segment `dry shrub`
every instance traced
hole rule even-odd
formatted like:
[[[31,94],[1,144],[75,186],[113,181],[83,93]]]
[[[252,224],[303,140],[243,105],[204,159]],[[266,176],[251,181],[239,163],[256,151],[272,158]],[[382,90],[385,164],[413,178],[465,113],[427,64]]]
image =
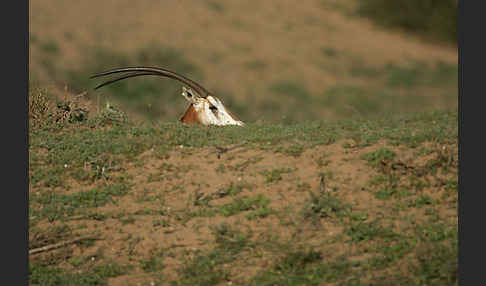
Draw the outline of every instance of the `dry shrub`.
[[[29,120],[30,126],[35,127],[41,124],[46,120],[50,113],[52,106],[48,97],[47,91],[43,89],[30,87],[29,90]]]

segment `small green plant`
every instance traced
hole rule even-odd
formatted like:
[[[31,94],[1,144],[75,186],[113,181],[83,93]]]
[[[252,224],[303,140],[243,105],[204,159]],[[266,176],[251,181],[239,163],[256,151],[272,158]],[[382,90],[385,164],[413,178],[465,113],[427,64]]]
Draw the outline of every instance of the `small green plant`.
[[[71,194],[58,194],[54,192],[48,192],[32,199],[31,202],[32,213],[34,216],[45,217],[50,221],[61,218],[65,216],[71,216],[87,208],[102,206],[112,201],[114,197],[124,195],[129,191],[129,186],[124,184],[118,185],[109,185],[107,186],[94,188],[87,191],[82,191]]]
[[[323,257],[321,252],[311,249],[306,251],[299,251],[291,252],[287,253],[285,257],[275,266],[275,270],[284,273],[297,273],[301,272],[310,264],[322,261]]]
[[[176,283],[174,280],[174,285],[215,285],[227,279],[229,275],[227,267],[221,267],[238,259],[239,255],[250,246],[249,235],[244,234],[240,231],[232,227],[226,223],[210,227],[215,238],[216,246],[213,250],[207,253],[201,253],[198,250],[192,257],[194,258],[188,260],[179,271],[181,276]]]
[[[367,161],[369,165],[376,167],[378,167],[382,161],[389,161],[393,160],[396,156],[396,153],[386,148],[380,148],[376,150],[363,155],[362,158],[363,159]]]
[[[289,168],[277,168],[279,169],[274,169],[270,171],[266,170],[267,171],[262,171],[261,173],[264,177],[265,182],[267,183],[271,183],[276,182],[282,180],[282,176],[281,175],[283,174],[292,172],[293,170]]]
[[[350,227],[345,230],[345,234],[346,234],[350,237],[352,242],[358,242],[372,240],[376,238],[392,238],[396,236],[390,229],[384,228],[379,225],[375,222],[355,222],[350,225]]]
[[[233,199],[233,201],[224,205],[219,208],[219,213],[224,216],[231,216],[236,214],[240,212],[251,210],[258,210],[262,208],[266,208],[270,201],[269,199],[264,197],[264,196],[260,194],[254,197],[237,197]]]
[[[125,112],[110,103],[106,103],[105,107],[102,111],[88,121],[88,126],[92,127],[97,126],[103,126],[115,124],[124,124],[128,122],[128,118]]]
[[[305,182],[303,183],[299,183],[296,188],[297,188],[297,191],[302,192],[307,191],[308,193],[311,189],[311,187],[309,183]]]
[[[207,254],[196,254],[193,259],[188,259],[183,265],[183,266],[179,271],[180,277],[175,281],[173,281],[173,285],[192,285],[205,286],[216,285],[229,277],[227,270],[221,268],[219,265],[230,260],[222,250],[216,250]]]
[[[140,261],[140,265],[141,269],[145,272],[154,272],[163,270],[164,266],[163,261],[163,257],[152,256],[149,259]]]
[[[255,210],[245,216],[248,220],[252,220],[262,218],[268,217],[267,216],[274,213],[274,210],[267,206],[268,205],[263,205],[262,207]]]
[[[114,263],[104,264],[94,267],[82,273],[73,273],[65,271],[58,267],[45,266],[35,263],[29,263],[29,280],[32,285],[71,285],[75,286],[90,285],[106,285],[108,278],[120,276],[128,272],[131,268],[128,266],[121,266]]]
[[[311,249],[305,250],[292,250],[286,252],[284,256],[278,261],[272,269],[262,271],[251,280],[250,285],[321,285],[335,281],[340,281],[344,278],[349,281],[349,278],[352,273],[351,263],[338,259],[328,263],[325,262],[325,258],[320,251]]]
[[[221,198],[230,195],[230,196],[234,196],[240,193],[245,189],[251,189],[251,185],[250,185],[246,183],[233,183],[232,181],[228,187],[224,188],[218,190],[217,195],[217,196]]]
[[[409,206],[412,207],[416,207],[421,208],[425,206],[430,205],[434,202],[433,201],[429,196],[425,194],[420,194],[415,200],[411,201],[410,200]]]
[[[458,281],[458,275],[457,242],[453,242],[445,245],[439,245],[423,247],[417,252],[418,265],[414,265],[410,267],[420,284],[437,285],[457,285]]]
[[[374,193],[375,197],[379,199],[386,200],[387,200],[393,197],[397,192],[398,191],[394,188],[387,188],[379,190],[375,192]]]
[[[134,224],[136,221],[135,217],[131,216],[127,216],[129,217],[120,220],[120,222],[123,224],[121,225]]]
[[[333,217],[343,215],[349,207],[340,200],[328,193],[324,193],[316,194],[311,191],[308,191],[309,197],[301,212],[304,219],[311,219],[313,223],[317,223],[321,217],[322,218]]]
[[[249,240],[249,236],[244,234],[240,231],[232,227],[228,223],[224,223],[210,228],[217,244],[218,249],[224,250],[228,255],[235,255],[241,252],[248,246],[250,242]]]
[[[299,157],[304,151],[304,146],[301,144],[294,144],[292,145],[287,147],[279,148],[278,147],[277,152],[281,152],[288,155],[295,157]]]
[[[324,167],[328,166],[331,162],[327,157],[328,157],[327,154],[322,154],[322,156],[318,157],[316,160],[317,165],[321,168]]]

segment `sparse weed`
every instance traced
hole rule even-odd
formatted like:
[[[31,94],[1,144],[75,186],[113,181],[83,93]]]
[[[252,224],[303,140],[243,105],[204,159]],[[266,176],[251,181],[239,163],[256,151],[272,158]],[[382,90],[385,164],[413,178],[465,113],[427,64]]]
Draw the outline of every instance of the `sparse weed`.
[[[87,285],[103,285],[107,283],[108,278],[115,277],[125,274],[131,269],[129,266],[121,266],[113,263],[100,265],[82,272],[83,273],[73,273],[67,272],[57,267],[43,266],[33,263],[29,263],[29,279],[31,284],[36,285],[72,285],[76,286]]]
[[[261,175],[263,175],[266,183],[271,183],[276,182],[282,180],[282,176],[280,175],[292,172],[293,170],[289,168],[277,168],[279,169],[274,169],[270,171],[266,170],[261,172]]]
[[[410,268],[417,277],[418,283],[432,285],[457,285],[458,281],[458,271],[457,250],[458,252],[457,242],[453,242],[445,245],[438,245],[423,247],[417,252],[418,265],[412,265]]]
[[[154,272],[163,270],[164,266],[163,261],[163,257],[155,256],[153,256],[149,258],[150,259],[140,261],[140,266],[144,272]]]
[[[343,277],[349,276],[351,271],[351,263],[341,260],[339,260],[327,263],[323,261],[324,259],[322,253],[316,250],[307,250],[287,251],[284,256],[276,263],[272,269],[261,272],[250,281],[249,285],[321,285],[325,282],[329,283],[334,281],[343,279]]]
[[[102,206],[112,201],[114,197],[123,195],[127,193],[129,189],[128,185],[123,184],[119,185],[109,185],[71,194],[58,194],[55,192],[47,192],[31,199],[32,216],[44,217],[51,221],[76,214],[78,212],[91,207],[97,207]]]
[[[367,160],[368,164],[374,167],[378,167],[382,161],[389,161],[393,160],[396,156],[396,153],[386,148],[380,148],[379,150],[373,151],[362,156],[362,159]]]
[[[225,264],[230,263],[237,259],[239,254],[245,250],[249,245],[249,236],[242,233],[226,224],[221,224],[211,228],[217,246],[211,252],[203,254],[196,251],[195,256],[187,261],[180,270],[181,277],[177,282],[173,281],[175,285],[215,285],[227,279],[229,275],[228,269],[222,266]]]
[[[379,225],[375,222],[356,222],[351,224],[351,225],[345,232],[351,239],[352,242],[358,242],[372,240],[376,238],[392,238],[396,236],[390,229],[384,228]]]
[[[278,152],[285,153],[283,154],[289,155],[295,157],[299,157],[304,151],[305,150],[303,145],[299,144],[295,144],[287,147],[281,147],[276,150]]]
[[[328,193],[315,194],[311,191],[308,191],[309,196],[308,200],[302,209],[301,213],[304,219],[310,219],[314,224],[318,222],[321,218],[326,218],[339,216],[344,214],[349,207],[339,199]]]
[[[223,263],[233,259],[227,257],[222,250],[216,250],[207,254],[198,254],[193,258],[187,260],[179,271],[180,275],[179,279],[173,282],[174,285],[191,285],[206,286],[215,285],[225,280],[229,276],[228,271],[219,267]]]
[[[125,112],[121,110],[117,107],[109,103],[106,103],[105,108],[101,109],[103,110],[97,114],[88,121],[88,127],[94,127],[98,126],[103,127],[109,125],[117,125],[124,124],[128,122],[128,118]]]
[[[225,223],[212,227],[211,226],[212,234],[214,235],[217,246],[218,249],[223,250],[229,255],[235,255],[241,252],[248,246],[250,242],[249,240],[249,236],[236,229]]]
[[[262,212],[261,208],[262,209],[266,209],[267,205],[269,204],[270,200],[261,195],[257,195],[256,197],[237,197],[231,202],[224,205],[219,208],[219,213],[224,216],[231,216],[236,214],[240,212],[251,210]],[[270,210],[266,210],[263,212],[267,212]],[[256,213],[255,214],[256,217]]]

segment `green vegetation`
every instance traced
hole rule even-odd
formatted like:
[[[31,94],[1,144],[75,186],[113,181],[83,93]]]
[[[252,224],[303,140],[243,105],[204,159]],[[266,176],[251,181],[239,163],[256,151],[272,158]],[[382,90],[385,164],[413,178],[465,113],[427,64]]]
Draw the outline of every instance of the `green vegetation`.
[[[380,82],[379,88],[360,84],[339,84],[328,87],[322,95],[314,99],[314,105],[324,106],[332,110],[337,114],[355,119],[374,118],[406,113],[411,111],[424,110],[424,106],[443,104],[436,101],[439,97],[425,97],[422,93],[434,88],[444,88],[440,97],[448,101],[457,97],[457,88],[458,70],[457,66],[447,64],[439,62],[434,65],[428,65],[422,62],[412,61],[405,65],[398,65],[390,63],[382,67],[375,67],[367,66],[356,60],[348,70],[354,77]]]
[[[65,216],[70,216],[80,212],[83,209],[102,206],[113,200],[114,197],[123,195],[127,193],[129,188],[123,184],[121,185],[111,185],[101,188],[94,188],[87,191],[82,191],[72,194],[58,194],[52,191],[48,191],[30,199],[30,204],[34,207],[31,211],[31,216],[38,217],[44,217],[51,221],[59,219]],[[46,187],[50,187],[53,185],[46,185]]]
[[[164,265],[163,264],[163,259],[162,257],[154,256],[146,260],[144,260],[140,261],[141,268],[146,272],[153,272],[162,270]]]
[[[83,286],[88,285],[107,285],[107,278],[116,277],[127,273],[132,267],[122,266],[113,263],[100,265],[80,271],[76,274],[71,274],[63,272],[61,268],[38,265],[34,263],[29,265],[29,277],[30,285],[40,285],[44,286],[65,285]]]
[[[311,219],[312,223],[317,223],[322,218],[329,218],[346,215],[346,210],[349,210],[349,206],[348,206],[337,198],[327,193],[317,195],[310,191],[309,192],[309,199],[302,210],[302,215],[304,219]]]
[[[84,233],[93,233],[100,239],[90,239],[41,254],[31,255],[30,272],[31,285],[107,285],[110,280],[120,276],[135,277],[147,285],[212,285],[231,282],[237,285],[320,285],[328,283],[348,285],[365,285],[377,281],[384,285],[457,285],[457,111],[437,111],[370,119],[331,121],[311,121],[292,124],[249,123],[245,128],[188,126],[178,123],[135,123],[125,116],[122,108],[110,105],[96,112],[87,109],[82,119],[74,115],[81,104],[72,96],[54,103],[52,94],[31,86],[30,101],[29,156],[30,200],[29,211],[30,249],[42,247],[78,237]],[[214,152],[215,147],[239,143],[248,143],[218,158]],[[325,174],[327,189],[319,185],[319,178]],[[60,112],[65,120],[55,120]],[[302,165],[312,171],[301,172]],[[358,184],[353,177],[363,177]]]
[[[362,158],[366,160],[370,165],[375,166],[379,166],[382,161],[389,161],[395,158],[396,154],[396,153],[386,148],[381,148],[377,150],[363,155]]]
[[[216,245],[214,249],[208,253],[201,253],[197,252],[193,259],[188,259],[180,271],[181,277],[175,281],[174,285],[214,285],[228,279],[229,271],[223,267],[225,264],[230,263],[236,260],[241,253],[250,246],[249,235],[241,232],[231,227],[227,224],[222,224],[217,226],[212,227],[212,232]]]
[[[255,211],[249,214],[249,218],[253,218],[257,216],[265,216],[269,213],[267,207],[269,200],[260,195],[254,198],[242,197],[237,197],[231,202],[222,206],[221,207],[219,212],[224,216],[231,216],[243,211],[253,210]]]
[[[282,176],[281,175],[283,174],[292,172],[292,170],[288,168],[278,168],[280,169],[266,170],[261,172],[263,173],[261,173],[264,177],[265,182],[268,183],[276,182],[282,180]]]
[[[457,30],[458,0],[420,0],[416,1],[402,0],[391,1],[381,0],[368,0],[359,2],[359,12],[369,17],[379,24],[388,27],[397,27],[435,39],[449,41],[453,43],[457,43]]]

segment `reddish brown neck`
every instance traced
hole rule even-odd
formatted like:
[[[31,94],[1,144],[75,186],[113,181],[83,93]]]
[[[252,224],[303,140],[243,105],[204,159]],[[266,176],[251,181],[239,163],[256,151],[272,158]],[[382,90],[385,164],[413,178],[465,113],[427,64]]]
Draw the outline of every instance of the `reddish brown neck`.
[[[192,104],[190,104],[183,116],[179,119],[179,121],[184,123],[191,124],[199,124],[200,122],[195,109]]]

